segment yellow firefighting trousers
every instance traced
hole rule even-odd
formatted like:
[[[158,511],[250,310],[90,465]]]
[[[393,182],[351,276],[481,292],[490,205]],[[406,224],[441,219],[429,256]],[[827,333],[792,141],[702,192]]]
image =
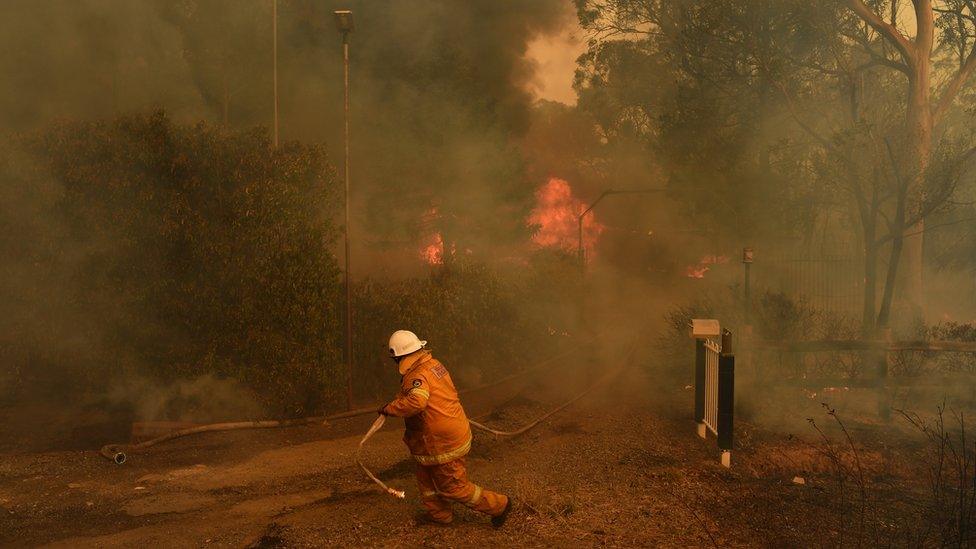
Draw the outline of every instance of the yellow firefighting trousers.
[[[467,478],[464,457],[446,463],[431,465],[417,465],[416,476],[420,488],[423,506],[435,522],[448,523],[453,520],[452,502],[462,503],[473,510],[493,516],[501,514],[508,502],[507,496],[487,490],[473,483]]]

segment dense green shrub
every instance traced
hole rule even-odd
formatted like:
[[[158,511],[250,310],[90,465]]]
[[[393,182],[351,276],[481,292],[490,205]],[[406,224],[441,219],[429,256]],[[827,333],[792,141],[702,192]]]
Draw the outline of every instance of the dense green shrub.
[[[337,265],[330,251],[337,232],[330,221],[335,179],[322,149],[292,143],[273,151],[265,131],[229,133],[207,125],[177,126],[159,112],[104,122],[62,123],[37,134],[10,140],[1,166],[5,201],[0,217],[4,236],[0,240],[3,271],[0,301],[4,309],[0,338],[7,383],[21,389],[38,387],[93,391],[128,374],[149,375],[164,381],[209,374],[237,378],[256,390],[261,400],[294,413],[321,406],[323,399],[335,398],[332,380],[337,362],[336,311]]]

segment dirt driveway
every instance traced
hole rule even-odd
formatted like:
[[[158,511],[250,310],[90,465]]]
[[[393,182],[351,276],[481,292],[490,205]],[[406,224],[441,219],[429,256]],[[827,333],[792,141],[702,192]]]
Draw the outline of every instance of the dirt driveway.
[[[0,466],[0,544],[7,546],[110,547],[501,546],[808,546],[829,539],[830,512],[821,487],[794,484],[788,471],[759,467],[770,453],[759,446],[736,452],[732,471],[720,467],[713,442],[700,442],[688,417],[692,399],[691,390],[658,388],[647,371],[635,366],[523,437],[508,441],[477,433],[468,470],[475,482],[514,496],[519,505],[508,524],[495,531],[483,517],[460,508],[452,527],[414,526],[418,495],[412,476],[413,465],[400,442],[402,423],[394,420],[369,443],[367,461],[383,480],[407,492],[406,502],[387,496],[366,480],[352,460],[359,438],[372,418],[269,431],[217,433],[173,441],[116,467],[91,451],[3,456]],[[512,427],[558,403],[570,386],[576,391],[595,379],[599,364],[589,364],[557,390],[539,383],[527,386],[483,421],[501,427]],[[472,400],[468,405],[474,415],[489,408]]]

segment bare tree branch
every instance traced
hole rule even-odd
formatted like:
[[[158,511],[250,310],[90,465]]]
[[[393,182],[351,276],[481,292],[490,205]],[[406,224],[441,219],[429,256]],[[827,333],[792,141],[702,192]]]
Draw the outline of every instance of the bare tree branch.
[[[868,54],[876,64],[882,65],[899,71],[908,76],[912,75],[909,66],[903,62],[892,59],[886,56],[884,52],[880,53],[876,52],[867,36],[859,34],[849,34],[845,33],[844,35],[858,43],[863,48],[864,52]]]
[[[970,14],[963,13],[961,9],[952,9],[933,7],[933,11],[939,13],[958,16],[970,21],[976,23],[976,17]]]
[[[976,217],[968,217],[970,218],[959,219],[954,221],[948,222],[932,225],[926,225],[925,229],[904,234],[907,237],[918,235],[923,233],[926,231],[930,231],[938,228],[976,221]]]
[[[933,115],[934,121],[937,125],[942,116],[954,100],[961,88],[968,80],[976,69],[976,45],[975,43],[962,67],[953,78],[943,92],[938,101]]]
[[[909,68],[903,63],[872,53],[872,60],[866,63],[860,65],[854,70],[861,71],[871,67],[881,65],[897,70],[905,74],[906,76],[909,75]]]
[[[853,12],[864,21],[878,32],[889,42],[895,47],[902,57],[906,65],[910,66],[914,66],[916,59],[916,50],[914,44],[894,26],[884,20],[872,10],[861,0],[846,0],[846,2]]]

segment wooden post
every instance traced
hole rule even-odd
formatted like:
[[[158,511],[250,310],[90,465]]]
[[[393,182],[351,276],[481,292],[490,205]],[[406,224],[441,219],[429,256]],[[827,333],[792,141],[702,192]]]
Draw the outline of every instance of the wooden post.
[[[883,348],[878,350],[875,355],[877,358],[876,389],[878,412],[879,418],[884,421],[890,421],[891,417],[891,410],[890,393],[888,385],[888,353],[892,342],[891,329],[886,327],[882,332]]]
[[[717,438],[718,446],[722,453],[722,464],[726,467],[730,467],[731,452],[733,445],[734,382],[735,359],[732,349],[730,332],[726,331],[723,335],[723,349],[719,360],[718,383],[718,397]]]

